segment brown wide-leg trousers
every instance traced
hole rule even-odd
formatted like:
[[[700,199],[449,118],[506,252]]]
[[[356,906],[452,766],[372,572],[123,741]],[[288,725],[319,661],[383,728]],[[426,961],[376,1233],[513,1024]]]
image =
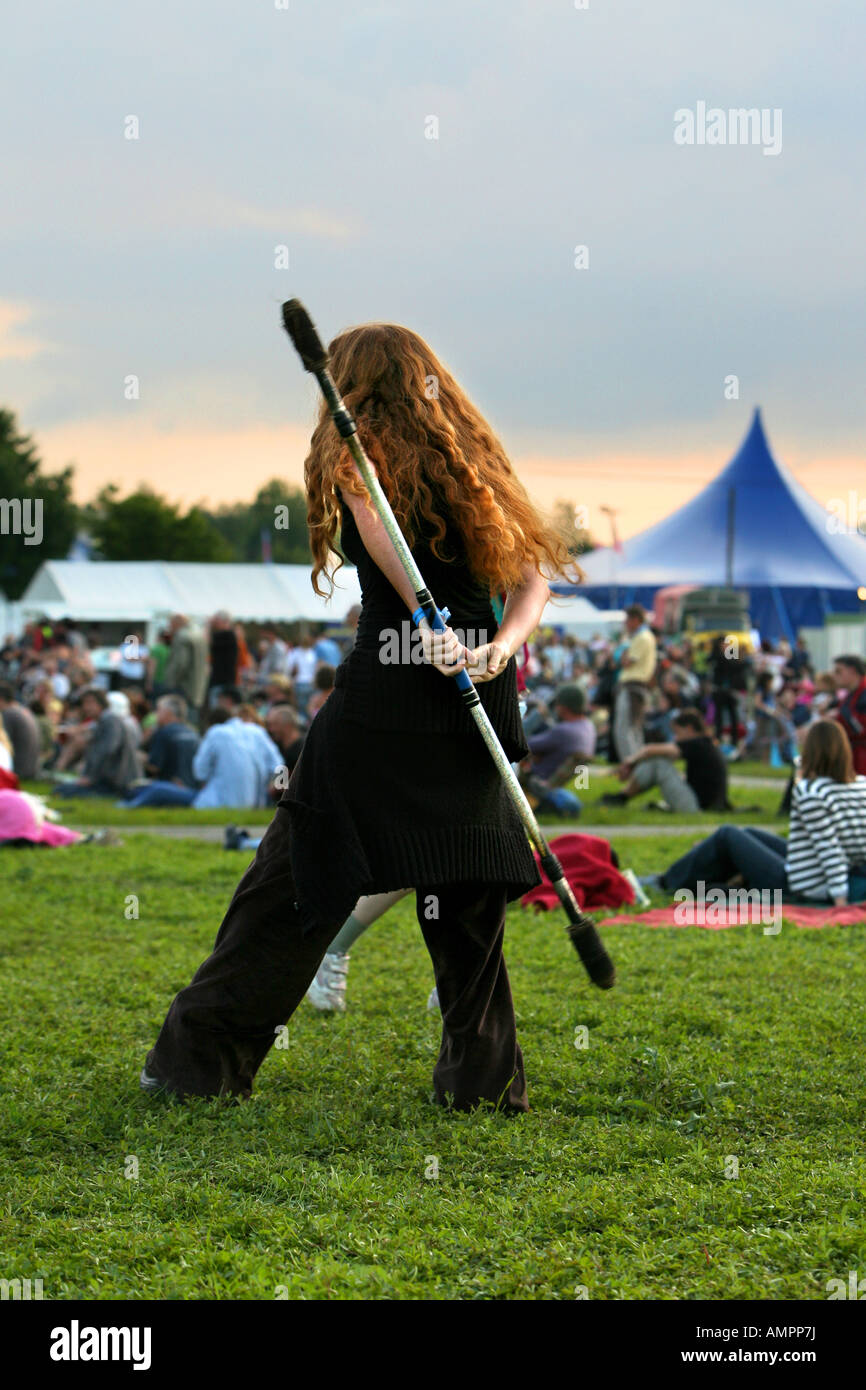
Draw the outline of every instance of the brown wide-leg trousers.
[[[148,1071],[178,1095],[249,1095],[258,1067],[304,996],[340,923],[303,935],[296,916],[294,884],[290,867],[288,817],[277,814],[237,889],[218,933],[213,952],[174,1000],[146,1064]],[[433,963],[443,1021],[442,1045],[433,1075],[436,1100],[466,1110],[485,1100],[511,1110],[528,1110],[523,1060],[517,1041],[512,999],[502,949],[506,900],[506,888],[476,882],[417,888],[417,915]]]

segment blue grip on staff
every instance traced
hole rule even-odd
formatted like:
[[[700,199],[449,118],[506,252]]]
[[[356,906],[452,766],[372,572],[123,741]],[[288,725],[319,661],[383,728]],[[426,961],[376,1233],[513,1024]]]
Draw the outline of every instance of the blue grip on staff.
[[[424,607],[419,606],[412,614],[412,618],[416,626],[420,626],[421,621],[426,618],[432,630],[439,632],[447,631],[447,619],[450,619],[450,610],[446,607],[440,611],[433,601],[430,606],[431,611],[425,611]],[[478,698],[474,685],[465,668],[454,677],[457,687],[463,695],[474,696],[473,704]]]

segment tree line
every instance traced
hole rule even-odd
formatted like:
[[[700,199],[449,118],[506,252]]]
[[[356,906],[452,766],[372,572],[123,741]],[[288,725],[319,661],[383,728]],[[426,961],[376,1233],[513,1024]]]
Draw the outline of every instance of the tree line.
[[[44,560],[66,558],[78,538],[86,538],[87,555],[96,560],[151,560],[242,563],[269,560],[275,563],[309,564],[311,557],[304,490],[281,479],[271,479],[260,488],[251,502],[239,502],[212,509],[197,505],[184,509],[143,484],[123,497],[115,484],[106,485],[91,502],[79,506],[73,498],[74,468],[69,466],[54,475],[45,472],[32,439],[20,432],[14,413],[0,407],[0,509],[6,499],[42,499],[40,544],[35,544],[9,524],[10,509],[0,510],[0,590],[11,600],[19,599]],[[584,552],[592,547],[573,504],[558,501],[555,508],[557,523],[571,531],[573,553]]]
[[[11,599],[19,599],[44,560],[66,558],[78,538],[86,537],[88,554],[95,560],[155,560],[199,562],[257,562],[267,557],[275,563],[309,563],[310,557],[304,490],[274,478],[260,488],[251,502],[240,502],[211,509],[196,505],[185,509],[143,484],[123,497],[117,485],[105,486],[92,501],[80,506],[73,497],[74,470],[71,465],[55,474],[45,472],[32,439],[20,432],[14,413],[0,408],[0,501],[33,497],[42,500],[41,541],[35,545],[9,525],[9,510],[0,512],[0,589]]]

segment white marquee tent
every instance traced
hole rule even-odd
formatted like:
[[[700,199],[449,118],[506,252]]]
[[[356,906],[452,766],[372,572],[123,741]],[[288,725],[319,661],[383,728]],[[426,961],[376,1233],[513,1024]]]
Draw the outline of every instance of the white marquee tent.
[[[591,639],[596,633],[606,637],[622,628],[625,618],[624,610],[605,610],[598,608],[587,598],[581,595],[565,596],[557,594],[546,604],[542,617],[542,626],[561,627],[565,633],[583,639]]]
[[[47,561],[40,567],[19,603],[25,621],[44,615],[55,620],[67,616],[81,623],[143,622],[157,629],[171,613],[183,613],[201,622],[223,608],[239,621],[286,622],[342,622],[351,606],[360,602],[360,588],[355,570],[347,566],[337,572],[335,593],[329,602],[317,596],[311,587],[309,566],[301,565],[216,563]]]
[[[350,607],[360,602],[360,587],[355,569],[347,566],[337,571],[335,594],[329,602],[318,597],[311,588],[309,568],[305,565],[255,564],[206,564],[153,561],[131,562],[47,561],[40,567],[17,606],[23,622],[43,615],[54,620],[67,616],[81,623],[144,623],[149,641],[171,613],[180,612],[200,622],[222,608],[241,621],[292,623],[298,621],[342,623]],[[588,638],[599,632],[605,635],[622,624],[622,612],[601,610],[581,595],[552,598],[544,610],[542,625],[560,627],[576,636]]]

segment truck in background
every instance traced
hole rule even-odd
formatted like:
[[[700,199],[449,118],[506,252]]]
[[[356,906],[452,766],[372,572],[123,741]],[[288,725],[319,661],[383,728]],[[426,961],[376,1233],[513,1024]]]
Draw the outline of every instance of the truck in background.
[[[654,597],[654,623],[663,636],[688,640],[696,653],[706,656],[718,636],[736,639],[741,655],[750,655],[754,652],[748,594],[728,587],[686,585],[680,584],[660,589]]]

